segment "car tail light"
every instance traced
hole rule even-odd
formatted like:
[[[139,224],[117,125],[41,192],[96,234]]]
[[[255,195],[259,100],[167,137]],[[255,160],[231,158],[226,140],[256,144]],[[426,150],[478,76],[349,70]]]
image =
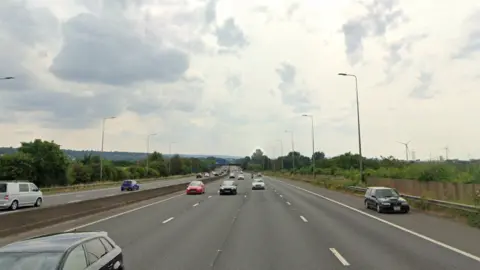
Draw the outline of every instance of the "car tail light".
[[[8,200],[9,199],[9,195],[5,195],[4,198],[4,200]]]

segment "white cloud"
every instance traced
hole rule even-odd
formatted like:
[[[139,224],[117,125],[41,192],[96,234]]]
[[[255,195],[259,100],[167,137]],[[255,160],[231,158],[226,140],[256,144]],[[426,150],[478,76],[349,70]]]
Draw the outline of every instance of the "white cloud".
[[[194,0],[184,1],[150,0],[63,0],[25,1],[3,0],[0,7],[0,76],[15,76],[16,80],[0,81],[0,115],[1,145],[15,145],[34,138],[54,140],[66,148],[83,149],[100,149],[101,117],[118,116],[107,124],[105,150],[144,151],[146,135],[153,132],[160,133],[152,140],[151,149],[166,152],[170,141],[178,141],[173,150],[182,153],[249,155],[256,146],[279,155],[279,139],[283,140],[285,153],[290,147],[290,136],[283,131],[290,129],[295,131],[295,149],[310,155],[310,123],[301,113],[314,113],[316,128],[316,147],[331,156],[349,151],[357,152],[355,93],[354,78],[336,76],[340,72],[355,73],[359,80],[363,151],[366,156],[404,156],[403,148],[397,141],[412,141],[410,146],[419,158],[442,155],[444,146],[449,145],[451,157],[480,156],[480,148],[474,142],[480,135],[477,125],[480,73],[479,69],[480,11],[477,1],[465,0],[453,5],[451,1],[375,0],[355,2],[345,0],[331,1],[272,1]],[[285,73],[294,70],[294,80],[285,81]]]

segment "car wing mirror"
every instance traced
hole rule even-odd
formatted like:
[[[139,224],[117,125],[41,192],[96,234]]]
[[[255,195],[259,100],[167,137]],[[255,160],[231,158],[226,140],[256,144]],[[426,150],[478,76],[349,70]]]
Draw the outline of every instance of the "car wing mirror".
[[[375,195],[371,195],[372,198],[376,198],[376,196]]]

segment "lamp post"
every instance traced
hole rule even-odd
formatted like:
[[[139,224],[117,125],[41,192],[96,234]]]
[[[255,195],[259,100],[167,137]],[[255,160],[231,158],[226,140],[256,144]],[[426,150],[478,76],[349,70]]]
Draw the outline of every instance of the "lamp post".
[[[313,178],[315,179],[315,159],[315,143],[314,126],[314,119],[313,115],[304,114],[301,116],[308,117],[309,117],[311,121],[311,128],[312,146],[312,159],[311,157],[312,164]]]
[[[154,133],[147,135],[146,144],[147,142],[146,162],[146,177],[148,177],[149,163],[149,149],[150,141],[150,137],[153,136],[157,135],[157,133]]]
[[[357,116],[357,129],[358,137],[359,157],[360,176],[362,182],[364,181],[363,164],[362,148],[361,139],[361,129],[360,120],[359,103],[358,82],[357,76],[353,74],[342,73],[338,73],[338,75],[343,76],[347,76],[354,77],[355,79],[356,102]]]
[[[100,164],[100,181],[102,181],[103,177],[103,156],[104,142],[105,124],[106,120],[113,119],[117,118],[114,116],[111,117],[103,118],[102,125],[102,130],[101,147]]]
[[[291,134],[291,138],[292,154],[292,169],[295,170],[295,158],[294,141],[294,132],[290,130],[285,130],[286,133],[290,133]]]

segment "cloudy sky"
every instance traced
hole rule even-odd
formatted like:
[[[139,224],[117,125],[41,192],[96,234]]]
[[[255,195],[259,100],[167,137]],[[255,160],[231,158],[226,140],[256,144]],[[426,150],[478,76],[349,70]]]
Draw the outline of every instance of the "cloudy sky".
[[[341,71],[358,76],[363,147],[365,156],[393,155],[404,158],[404,147],[397,142],[410,141],[417,158],[444,155],[446,145],[450,150],[450,157],[480,157],[480,128],[478,124],[480,93],[480,5],[478,0],[461,0],[454,5],[448,0],[377,0],[371,1],[329,0],[81,0],[0,0],[0,77],[15,76],[14,80],[0,80],[0,145],[11,146],[36,138],[52,140],[69,149],[100,149],[102,118],[113,116],[117,118],[105,121],[105,150],[145,151],[147,134],[159,133],[151,139],[151,149],[167,153],[169,142],[177,142],[172,148],[173,153],[247,155],[259,146],[272,155],[280,155],[280,140],[285,152],[291,148],[289,129],[294,131],[295,148],[305,154],[311,153],[310,119],[300,115],[307,113],[314,115],[316,148],[330,156],[358,149],[356,127],[355,78],[336,76]]]

